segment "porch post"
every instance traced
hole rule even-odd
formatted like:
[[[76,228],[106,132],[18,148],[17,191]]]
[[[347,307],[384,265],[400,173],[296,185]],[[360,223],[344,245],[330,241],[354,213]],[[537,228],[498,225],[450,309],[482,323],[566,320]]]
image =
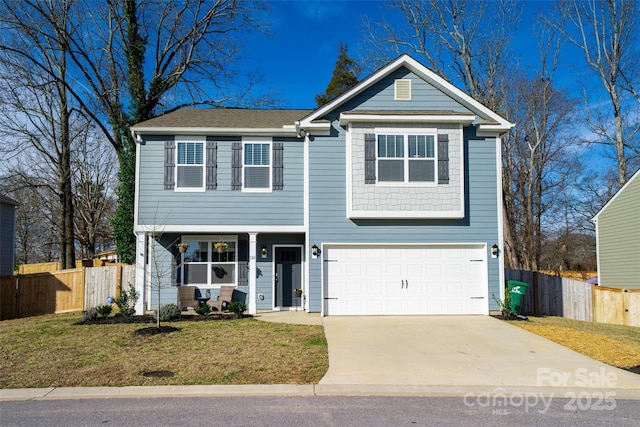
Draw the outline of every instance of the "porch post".
[[[256,266],[256,251],[257,233],[249,233],[249,275],[248,279],[249,285],[248,306],[248,310],[249,314],[256,314],[257,310],[256,293]]]
[[[145,263],[147,251],[148,249],[146,245],[146,232],[142,232],[136,235],[136,253],[135,288],[138,295],[138,299],[135,306],[136,315],[144,315],[146,310],[148,294],[146,296],[146,271],[147,271]]]

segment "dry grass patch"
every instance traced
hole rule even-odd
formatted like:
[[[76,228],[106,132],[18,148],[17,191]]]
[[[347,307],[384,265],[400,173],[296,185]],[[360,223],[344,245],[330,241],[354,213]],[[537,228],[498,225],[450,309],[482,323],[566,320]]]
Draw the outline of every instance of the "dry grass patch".
[[[64,314],[0,321],[0,388],[45,387],[219,384],[299,384],[318,383],[328,368],[327,346],[322,326],[288,325],[262,322],[252,319],[198,322],[188,321],[165,322],[164,325],[176,328],[174,332],[152,335],[139,335],[136,331],[153,325],[138,324],[77,325],[81,318],[80,314]],[[174,375],[144,376],[155,371],[166,371]]]
[[[558,317],[529,317],[529,322],[517,321],[511,321],[510,323],[536,334],[604,363],[640,374],[640,328],[625,326],[580,321]]]

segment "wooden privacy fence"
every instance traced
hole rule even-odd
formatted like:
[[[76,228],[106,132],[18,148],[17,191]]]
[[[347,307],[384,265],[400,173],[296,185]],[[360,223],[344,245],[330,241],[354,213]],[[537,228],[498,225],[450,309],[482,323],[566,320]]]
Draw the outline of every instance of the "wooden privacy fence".
[[[0,281],[0,320],[31,316],[52,313],[57,313],[80,310],[82,309],[84,293],[84,281],[83,268],[61,271],[4,277]]]
[[[72,311],[79,311],[106,303],[106,296],[117,296],[118,285],[122,284],[124,288],[128,288],[128,283],[135,284],[135,266],[129,265],[115,265],[104,267],[88,267],[58,271],[13,276],[0,278],[0,320],[31,316],[52,313],[58,313]]]
[[[106,304],[107,296],[118,297],[119,284],[127,291],[130,284],[135,284],[135,265],[118,265],[99,267],[93,267],[85,268],[85,281],[84,310],[100,305]]]
[[[523,299],[522,310],[523,314],[559,316],[578,320],[634,326],[640,326],[640,290],[632,290],[609,288],[603,287],[565,278],[527,271],[505,269],[505,280],[516,280],[528,283],[529,287]]]
[[[598,322],[640,327],[640,289],[625,289],[594,286],[594,321]]]

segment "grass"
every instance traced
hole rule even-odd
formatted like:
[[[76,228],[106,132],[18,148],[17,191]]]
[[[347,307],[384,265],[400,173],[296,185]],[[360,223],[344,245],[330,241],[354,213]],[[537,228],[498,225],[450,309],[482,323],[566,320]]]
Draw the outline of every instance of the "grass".
[[[318,382],[328,369],[327,344],[322,327],[261,322],[254,319],[197,322],[187,321],[163,322],[177,330],[173,332],[153,335],[135,332],[152,325],[130,324],[80,325],[81,314],[57,314],[10,320],[0,322],[0,388],[72,387],[77,386],[185,385],[208,384],[309,384]],[[157,378],[154,373],[164,374]]]
[[[549,316],[551,317],[529,317],[529,322],[519,321],[509,321],[514,325],[546,338],[580,353],[609,365],[640,374],[640,328],[635,327],[580,321],[571,319]]]
[[[237,384],[313,384],[320,380],[328,368],[327,342],[322,327],[261,322],[253,319],[196,322],[190,321],[164,322],[164,326],[175,328],[174,332],[153,335],[136,333],[150,325],[128,324],[79,325],[81,314],[58,314],[10,320],[0,322],[0,388],[25,388],[48,387],[160,385]],[[585,322],[556,317],[530,317],[530,322],[511,321],[516,325],[604,363],[640,374],[640,328]]]

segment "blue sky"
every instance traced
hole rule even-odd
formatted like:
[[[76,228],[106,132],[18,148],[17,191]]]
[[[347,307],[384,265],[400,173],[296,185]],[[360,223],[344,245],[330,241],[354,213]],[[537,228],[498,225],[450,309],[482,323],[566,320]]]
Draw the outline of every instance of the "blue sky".
[[[278,106],[282,108],[315,108],[314,96],[324,91],[331,77],[338,53],[338,47],[341,42],[348,44],[350,55],[356,59],[365,47],[361,20],[366,16],[375,21],[382,17],[393,18],[382,0],[329,0],[325,1],[297,0],[270,0],[270,34],[254,33],[245,36],[244,64],[251,68],[258,68],[264,77],[262,88],[274,90],[281,102]],[[522,28],[514,35],[513,50],[527,53],[536,52],[535,41],[532,34],[532,24],[536,9],[550,6],[550,1],[525,1],[526,9],[522,19]],[[531,58],[524,57],[520,59],[525,63]],[[360,77],[366,77],[366,72]]]
[[[312,109],[316,107],[314,96],[324,92],[334,69],[340,43],[347,43],[352,58],[359,60],[367,45],[363,32],[362,18],[366,16],[373,22],[379,21],[384,17],[387,21],[402,22],[402,18],[385,8],[387,2],[380,0],[269,0],[270,10],[268,18],[269,34],[253,33],[244,35],[243,40],[245,44],[243,66],[253,70],[257,69],[264,77],[259,92],[272,92],[277,100],[276,108],[301,109]],[[549,0],[522,0],[524,7],[520,27],[514,30],[511,46],[515,58],[522,67],[532,66],[537,70],[539,66],[537,41],[535,35],[541,29],[534,27],[534,18],[539,10],[550,9],[555,1]],[[594,77],[584,64],[583,54],[575,47],[565,43],[560,60],[560,66],[554,77],[557,87],[564,90],[584,108],[585,83]],[[595,146],[576,145],[575,149],[581,152],[585,162],[613,165],[613,150],[606,146]],[[587,92],[592,106],[610,103],[598,83]],[[576,128],[580,138],[595,138],[586,128]],[[365,70],[360,77],[365,78],[372,70]],[[452,81],[454,85],[460,86],[459,82]]]

